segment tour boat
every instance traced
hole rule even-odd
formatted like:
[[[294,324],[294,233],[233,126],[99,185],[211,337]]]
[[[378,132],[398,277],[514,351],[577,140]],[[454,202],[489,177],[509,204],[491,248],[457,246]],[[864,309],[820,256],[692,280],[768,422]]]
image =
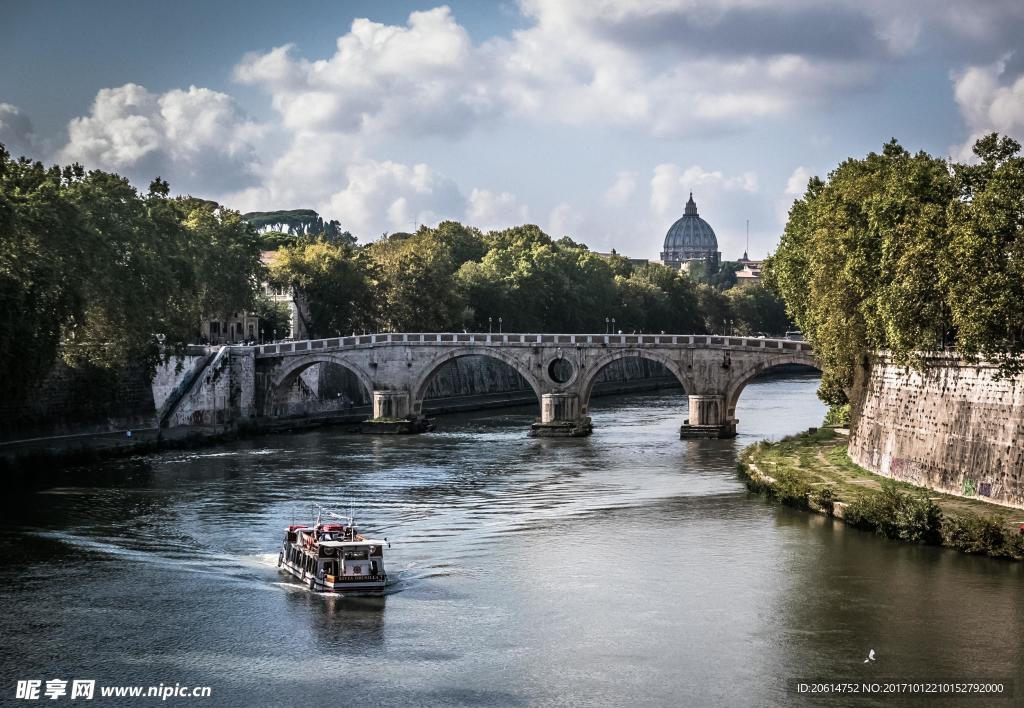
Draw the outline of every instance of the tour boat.
[[[282,549],[279,554],[278,566],[298,579],[314,591],[352,595],[381,594],[385,588],[387,577],[383,563],[383,548],[390,545],[387,539],[379,540],[370,539],[360,534],[352,517],[319,511],[313,526],[289,525],[286,530]],[[323,520],[324,516],[331,518],[330,523]]]

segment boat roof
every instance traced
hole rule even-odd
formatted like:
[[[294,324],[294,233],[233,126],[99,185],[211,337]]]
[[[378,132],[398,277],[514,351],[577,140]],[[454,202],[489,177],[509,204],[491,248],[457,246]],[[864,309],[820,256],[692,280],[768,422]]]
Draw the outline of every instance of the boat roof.
[[[322,541],[318,544],[323,547],[340,548],[362,546],[367,546],[371,545],[376,546],[382,546],[387,544],[387,541],[369,539],[361,541]]]

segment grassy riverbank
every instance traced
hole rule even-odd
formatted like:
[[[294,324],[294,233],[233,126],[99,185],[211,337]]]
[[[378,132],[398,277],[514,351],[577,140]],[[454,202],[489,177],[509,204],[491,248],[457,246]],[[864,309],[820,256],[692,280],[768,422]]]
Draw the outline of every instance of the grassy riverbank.
[[[752,490],[763,492],[787,505],[833,516],[859,528],[874,531],[883,536],[908,542],[943,545],[965,552],[1004,558],[1024,559],[1024,536],[1018,532],[1018,526],[1024,522],[1024,511],[998,506],[982,501],[947,495],[875,475],[854,464],[846,453],[847,439],[823,427],[775,443],[761,442],[747,448],[740,455],[739,466]]]

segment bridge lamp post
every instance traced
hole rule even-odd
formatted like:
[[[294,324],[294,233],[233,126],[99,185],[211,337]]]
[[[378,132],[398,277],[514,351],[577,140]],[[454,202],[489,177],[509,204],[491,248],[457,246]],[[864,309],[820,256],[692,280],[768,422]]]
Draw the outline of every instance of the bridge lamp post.
[[[492,332],[492,317],[489,316],[488,319],[489,330],[489,334],[493,333]]]
[[[501,317],[498,318],[499,326],[499,334],[503,333],[502,332],[502,326],[503,318]]]
[[[260,332],[260,342],[261,346],[264,342],[265,334],[265,329],[261,327]]]
[[[277,328],[273,329],[273,340],[276,344],[277,338],[276,333],[276,329]]]
[[[610,334],[610,320],[607,316],[605,319],[606,327],[606,334]]]
[[[616,329],[616,320],[613,316],[611,319],[611,333],[615,335]]]

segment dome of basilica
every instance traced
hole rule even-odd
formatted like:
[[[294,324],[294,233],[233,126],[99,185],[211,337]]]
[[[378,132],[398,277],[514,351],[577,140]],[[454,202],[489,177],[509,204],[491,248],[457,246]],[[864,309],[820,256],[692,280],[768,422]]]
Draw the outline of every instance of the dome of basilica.
[[[702,260],[717,262],[720,258],[716,236],[711,226],[698,215],[697,208],[691,193],[684,210],[684,215],[671,226],[666,234],[661,259],[665,264],[677,266],[689,261]]]

